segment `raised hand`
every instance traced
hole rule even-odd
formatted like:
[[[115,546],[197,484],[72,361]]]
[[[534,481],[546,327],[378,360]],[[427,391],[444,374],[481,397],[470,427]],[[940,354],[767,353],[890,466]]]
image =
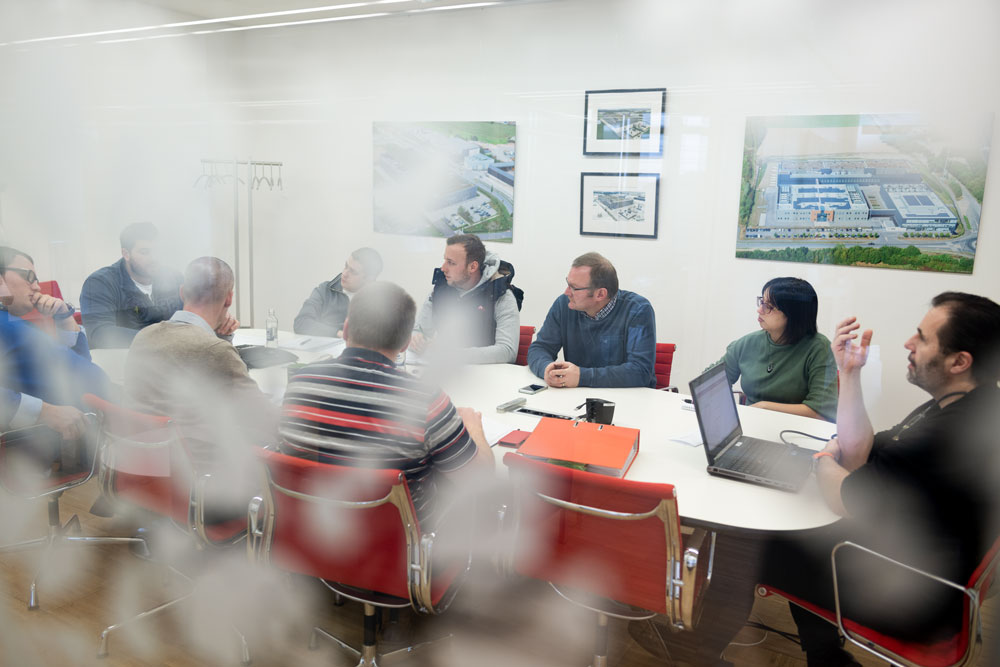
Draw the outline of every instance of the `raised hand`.
[[[852,373],[864,366],[867,360],[868,351],[873,333],[871,329],[862,331],[858,345],[854,342],[858,337],[859,324],[856,317],[851,317],[842,321],[838,326],[831,347],[840,373]]]

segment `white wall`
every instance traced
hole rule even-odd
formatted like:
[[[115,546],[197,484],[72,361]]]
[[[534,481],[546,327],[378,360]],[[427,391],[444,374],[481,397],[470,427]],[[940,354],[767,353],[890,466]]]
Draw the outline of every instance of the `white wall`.
[[[371,123],[384,120],[514,120],[519,125],[514,243],[488,245],[514,264],[526,295],[521,322],[540,325],[575,256],[595,248],[616,262],[623,286],[648,296],[658,312],[658,340],[678,343],[673,383],[682,385],[720,356],[727,342],[756,327],[753,299],[768,278],[794,274],[812,282],[820,295],[819,327],[828,334],[844,315],[858,315],[883,347],[881,373],[873,372],[869,401],[878,427],[897,421],[923,394],[905,382],[905,351],[901,349],[934,294],[947,288],[976,292],[1000,301],[996,152],[991,162],[976,267],[972,276],[736,260],[734,252],[744,121],[751,115],[998,109],[1000,49],[995,38],[1000,6],[990,0],[966,0],[955,3],[851,0],[834,4],[783,0],[757,2],[565,1],[213,36],[0,54],[0,64],[31,101],[4,104],[0,213],[5,238],[35,250],[63,236],[84,252],[71,256],[51,245],[52,275],[77,287],[87,272],[114,257],[117,230],[137,218],[161,224],[177,263],[210,251],[231,259],[232,193],[191,189],[203,156],[284,161],[284,191],[254,193],[256,314],[259,327],[266,307],[274,306],[285,329],[313,285],[336,274],[350,249],[366,244],[379,248],[389,264],[383,277],[403,284],[420,300],[444,246],[440,240],[373,234],[371,219]],[[669,90],[665,156],[626,162],[582,156],[583,91],[593,89],[663,86]],[[579,237],[579,172],[620,169],[662,172],[658,240]],[[16,165],[39,146],[42,162],[23,174]]]

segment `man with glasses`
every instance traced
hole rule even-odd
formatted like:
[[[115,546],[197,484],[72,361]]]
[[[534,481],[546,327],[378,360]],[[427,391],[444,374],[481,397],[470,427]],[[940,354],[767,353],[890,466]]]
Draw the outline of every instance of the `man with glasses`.
[[[113,264],[95,271],[85,280],[81,293],[81,307],[83,323],[89,333],[92,348],[127,348],[139,330],[152,324],[165,320],[182,307],[178,289],[183,279],[179,272],[161,267],[157,257],[157,243],[158,231],[152,223],[142,222],[128,225],[120,235],[122,258]]]
[[[655,387],[654,363],[655,357],[655,320],[653,308],[647,299],[635,293],[619,289],[616,270],[610,262],[598,253],[590,252],[575,259],[566,279],[567,287],[552,305],[540,330],[528,353],[528,366],[551,387]],[[563,350],[564,361],[556,360],[559,350]]]
[[[108,398],[110,383],[104,372],[91,362],[87,337],[73,319],[74,308],[60,299],[41,293],[32,258],[24,252],[0,245],[0,388],[0,428],[18,428],[38,423],[47,424],[68,439],[76,438],[85,426],[83,415],[79,408],[83,393],[93,393]],[[53,318],[56,325],[55,338],[21,318],[34,310]]]
[[[374,248],[364,247],[354,251],[345,262],[343,271],[331,280],[320,283],[303,304],[294,321],[294,332],[298,334],[333,337],[343,337],[343,325],[347,315],[350,299],[364,286],[377,279],[383,267],[383,262],[378,252]]]

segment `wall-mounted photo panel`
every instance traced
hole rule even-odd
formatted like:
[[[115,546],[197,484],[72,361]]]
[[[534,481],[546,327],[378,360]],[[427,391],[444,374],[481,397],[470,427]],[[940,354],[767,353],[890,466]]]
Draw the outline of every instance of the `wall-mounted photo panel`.
[[[653,173],[581,173],[581,206],[580,235],[649,238],[656,238],[658,231],[658,204],[660,175]]]
[[[474,234],[485,240],[511,243],[513,236],[515,139],[515,122],[374,122],[373,127],[373,206],[374,228],[376,232],[421,236],[449,237],[461,233]]]
[[[587,91],[585,95],[585,116],[583,155],[628,155],[657,157],[663,154],[663,127],[665,115],[666,88],[647,89]]]
[[[885,114],[755,117],[747,118],[735,256],[744,258],[963,273],[973,272],[993,126],[993,113],[954,113],[942,118],[911,114]]]

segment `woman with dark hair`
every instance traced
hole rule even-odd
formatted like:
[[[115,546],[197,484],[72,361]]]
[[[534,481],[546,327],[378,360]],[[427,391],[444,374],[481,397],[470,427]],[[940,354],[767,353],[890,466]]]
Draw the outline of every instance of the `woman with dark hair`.
[[[817,293],[807,281],[790,277],[778,277],[767,282],[757,300],[758,323],[762,329],[732,342],[727,348],[723,361],[730,384],[740,380],[749,405],[772,410],[835,421],[837,405],[837,371],[829,340],[817,331],[816,321],[818,305]]]

